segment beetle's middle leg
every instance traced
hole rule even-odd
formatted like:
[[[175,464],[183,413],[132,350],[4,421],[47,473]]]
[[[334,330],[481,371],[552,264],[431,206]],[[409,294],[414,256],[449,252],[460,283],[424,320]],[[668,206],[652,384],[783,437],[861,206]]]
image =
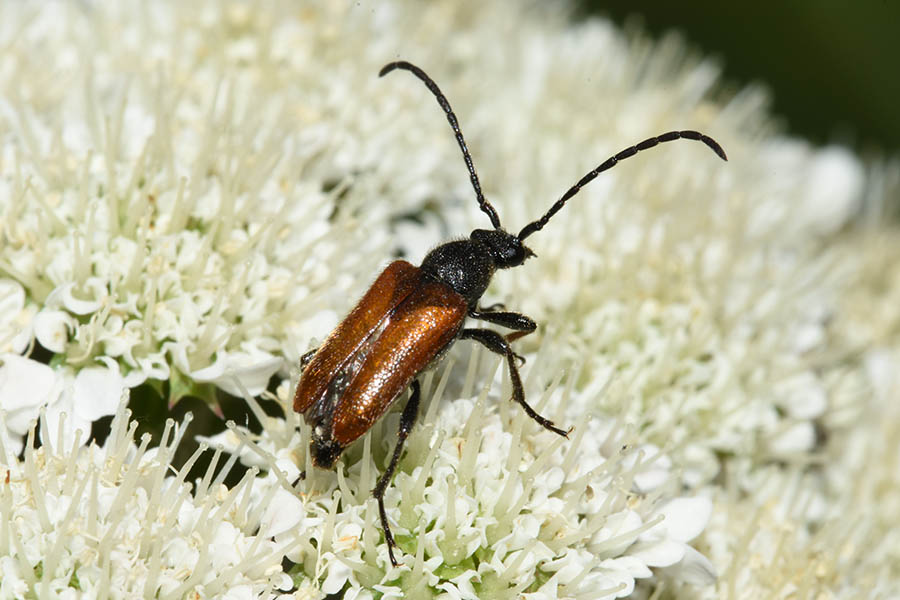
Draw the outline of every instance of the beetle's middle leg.
[[[523,314],[512,312],[492,310],[496,305],[489,306],[491,307],[470,310],[468,315],[473,318],[514,330],[514,332],[503,337],[510,343],[533,332],[536,328],[536,323],[529,317]]]
[[[396,545],[388,521],[384,504],[384,494],[389,484],[400,459],[405,442],[414,425],[417,415],[420,397],[420,386],[418,380],[413,380],[411,384],[412,394],[403,411],[398,432],[398,440],[390,463],[373,490],[373,496],[377,499],[382,527],[388,547],[389,557],[392,565],[396,567],[398,563],[394,556],[393,549]]]
[[[528,415],[543,427],[561,436],[568,437],[569,432],[556,427],[553,422],[539,414],[526,402],[523,387],[516,363],[517,356],[513,351],[508,341],[500,333],[487,329],[463,329],[460,335],[460,339],[469,339],[479,342],[493,352],[506,356],[513,392],[513,399],[522,406]]]

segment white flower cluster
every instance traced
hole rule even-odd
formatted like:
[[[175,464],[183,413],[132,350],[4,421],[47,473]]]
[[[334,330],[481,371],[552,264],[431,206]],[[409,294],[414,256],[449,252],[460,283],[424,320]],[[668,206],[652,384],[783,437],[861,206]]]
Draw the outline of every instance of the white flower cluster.
[[[0,496],[0,596],[123,590],[166,596],[275,596],[289,585],[280,568],[284,557],[298,598],[591,598],[638,596],[753,598],[897,592],[896,546],[898,429],[881,421],[897,391],[887,376],[900,357],[900,249],[894,229],[877,236],[843,233],[862,200],[883,204],[894,165],[874,178],[844,149],[818,150],[772,133],[761,94],[751,89],[714,102],[718,69],[708,61],[688,56],[677,38],[648,43],[595,20],[573,27],[556,8],[475,2],[293,3],[194,2],[0,4],[0,325],[0,434],[10,477]],[[334,472],[314,470],[307,455],[308,432],[290,407],[287,381],[277,391],[286,418],[267,416],[255,400],[277,371],[285,378],[312,339],[325,336],[394,252],[418,261],[429,244],[485,226],[445,119],[423,85],[403,72],[379,81],[378,68],[399,57],[426,67],[454,103],[487,194],[510,232],[541,215],[568,186],[615,151],[670,129],[699,129],[714,136],[730,155],[726,165],[696,141],[675,141],[627,160],[589,186],[527,243],[539,257],[508,273],[498,273],[486,298],[535,317],[541,328],[515,345],[528,359],[525,394],[544,415],[575,428],[568,441],[542,431],[507,400],[509,383],[486,371],[497,364],[462,343],[448,354],[458,365],[425,376],[422,413],[386,500],[405,566],[391,569],[370,491],[396,440],[396,414],[389,414],[345,454]],[[188,464],[165,477],[175,442],[134,446],[121,408],[105,449],[84,445],[92,422],[116,410],[128,387],[164,380],[173,399],[217,387],[245,397],[264,430],[233,426],[213,439],[252,470],[229,490],[211,468],[190,493],[184,485]],[[42,408],[39,450],[26,437]]]
[[[896,400],[900,390],[896,367],[900,350],[895,340],[891,350],[870,350],[864,363],[876,390],[862,411],[857,411],[858,426],[842,433],[822,457],[809,457],[820,464],[758,467],[753,473],[753,490],[713,488],[713,516],[698,546],[721,568],[717,585],[708,588],[699,596],[711,600],[723,598],[747,599],[805,597],[864,598],[896,598],[900,593],[900,535],[895,524],[900,520],[900,487],[896,481],[900,459],[900,413]],[[872,295],[869,300],[891,310],[885,303],[900,290],[894,285],[889,293]]]
[[[788,459],[816,449],[816,426],[837,406],[843,408],[839,376],[845,365],[831,357],[851,350],[832,326],[849,279],[836,253],[825,244],[825,237],[844,224],[863,198],[863,168],[849,152],[835,148],[818,151],[800,143],[769,137],[762,144],[748,135],[752,97],[738,97],[717,113],[702,103],[686,104],[705,89],[708,64],[677,64],[677,50],[664,45],[649,55],[640,69],[666,75],[639,81],[621,98],[602,97],[599,103],[620,103],[607,111],[619,115],[601,142],[575,142],[559,148],[542,146],[543,161],[563,165],[573,150],[602,159],[617,148],[685,122],[716,135],[728,151],[730,162],[725,166],[701,146],[681,141],[677,151],[668,146],[629,160],[584,191],[543,230],[528,241],[539,257],[516,275],[495,278],[501,299],[524,304],[527,314],[545,314],[561,352],[571,361],[582,361],[584,389],[603,390],[602,407],[642,426],[647,441],[674,448],[688,485],[704,484],[719,475],[722,455],[753,456],[761,460]],[[511,120],[538,123],[545,112],[562,111],[570,96],[554,94],[552,89],[541,89]],[[600,51],[603,39],[582,31],[583,63],[555,61],[553,71],[580,73]],[[559,139],[575,138],[596,107],[577,108],[566,113],[571,122]],[[636,113],[671,84],[681,83],[643,124]],[[535,193],[518,184],[501,192],[512,198],[553,198],[558,192]],[[578,173],[558,177],[557,189],[577,178]],[[513,163],[512,150],[496,159]],[[541,212],[532,202],[528,216]]]
[[[448,393],[453,386],[473,389],[480,360],[476,355],[470,362],[465,383],[454,382],[452,364],[442,369],[440,383],[429,375],[425,381],[421,422],[408,441],[408,452],[385,499],[405,566],[392,570],[384,543],[379,543],[377,506],[370,492],[390,455],[397,414],[376,427],[360,446],[347,450],[335,473],[313,469],[306,451],[309,431],[291,411],[287,385],[281,387],[281,401],[290,418],[265,418],[266,435],[255,441],[248,430],[234,426],[214,440],[250,464],[273,468],[257,493],[273,488],[262,530],[280,543],[298,548],[287,556],[305,573],[321,581],[321,592],[357,599],[418,597],[428,590],[445,598],[466,599],[522,597],[534,600],[567,597],[614,598],[632,595],[637,581],[651,577],[653,568],[667,568],[673,579],[709,585],[716,575],[709,561],[688,544],[703,530],[710,517],[711,502],[705,497],[682,497],[671,473],[672,461],[653,446],[635,445],[636,433],[608,419],[585,419],[569,440],[551,435],[534,424],[523,411],[510,409],[511,424],[486,406],[509,401],[509,388],[496,394],[489,385],[475,400],[465,391]],[[558,379],[543,386],[528,385],[533,398],[542,387],[546,388],[539,406],[552,415],[566,402],[574,402],[576,411],[590,410]],[[306,474],[295,491],[284,483],[297,480],[302,466]],[[529,379],[536,382],[541,365],[529,370]],[[463,398],[447,403],[447,395]],[[372,439],[385,442],[373,448]]]
[[[332,308],[355,281],[369,277],[386,253],[385,208],[371,201],[381,181],[371,178],[379,141],[357,152],[371,125],[363,119],[321,119],[322,113],[354,106],[347,94],[343,108],[329,95],[305,93],[302,87],[278,93],[258,85],[259,71],[242,68],[244,58],[229,53],[251,41],[240,36],[220,48],[225,56],[208,55],[206,31],[230,20],[252,18],[211,4],[197,15],[179,13],[174,5],[147,7],[146,19],[134,19],[130,11],[97,13],[62,3],[36,7],[10,4],[0,22],[0,45],[8,49],[0,59],[0,306],[0,403],[6,410],[27,412],[19,425],[35,417],[41,404],[89,418],[112,413],[123,390],[151,379],[170,382],[172,401],[206,383],[237,395],[234,378],[254,394],[260,393],[287,356],[293,360],[313,337],[323,337],[338,319]],[[56,386],[51,394],[25,397],[17,393],[39,366],[26,366],[16,356],[30,351],[36,342],[52,354],[58,380],[76,384]],[[117,387],[111,400],[94,401],[77,393],[84,369],[104,388]],[[272,42],[273,60],[288,53],[294,32],[286,28]],[[128,84],[134,72],[141,74],[134,86]],[[84,425],[70,417],[70,428]],[[88,61],[75,58],[90,51]]]
[[[23,460],[0,429],[0,598],[154,597],[159,598],[218,597],[236,600],[272,596],[273,590],[290,588],[290,578],[281,571],[281,559],[290,548],[255,534],[264,508],[249,501],[256,485],[256,469],[249,470],[239,484],[228,490],[221,484],[233,461],[214,479],[212,466],[194,490],[184,480],[203,448],[178,470],[170,464],[190,419],[177,428],[170,419],[158,448],[148,448],[150,436],[145,434],[138,445],[133,438],[138,424],[131,420],[123,402],[113,418],[110,434],[103,446],[80,446],[77,437],[71,445],[50,434],[46,418],[40,421],[41,448],[33,448],[35,429],[31,429]]]

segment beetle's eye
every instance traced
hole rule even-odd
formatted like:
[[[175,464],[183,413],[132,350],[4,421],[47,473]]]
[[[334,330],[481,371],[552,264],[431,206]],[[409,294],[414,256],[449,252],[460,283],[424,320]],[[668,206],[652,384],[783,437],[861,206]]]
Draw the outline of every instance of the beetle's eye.
[[[474,230],[471,234],[471,239],[487,247],[497,268],[508,268],[521,265],[528,256],[533,255],[516,237],[501,229],[494,230]]]
[[[519,243],[510,243],[497,250],[496,263],[499,268],[509,268],[521,265],[530,254],[529,250]]]
[[[513,265],[519,265],[523,263],[527,256],[524,246],[518,245],[511,248],[511,255],[509,258],[509,262]]]

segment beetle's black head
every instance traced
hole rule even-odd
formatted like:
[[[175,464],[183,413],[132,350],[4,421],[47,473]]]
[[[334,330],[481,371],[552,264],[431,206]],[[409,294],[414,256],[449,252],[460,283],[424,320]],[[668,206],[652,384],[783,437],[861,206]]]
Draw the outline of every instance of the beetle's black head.
[[[496,267],[502,269],[520,266],[527,258],[535,256],[534,252],[525,246],[518,237],[500,228],[490,230],[475,229],[469,237],[475,242],[486,247]]]
[[[314,466],[325,469],[331,469],[343,450],[343,446],[332,440],[313,439],[310,444],[310,452]]]

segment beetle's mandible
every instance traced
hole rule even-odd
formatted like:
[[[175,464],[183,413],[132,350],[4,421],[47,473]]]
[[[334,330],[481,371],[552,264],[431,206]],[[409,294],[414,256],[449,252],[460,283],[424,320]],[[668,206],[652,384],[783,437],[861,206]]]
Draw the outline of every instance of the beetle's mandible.
[[[443,109],[461,150],[480,209],[487,214],[493,229],[475,229],[467,239],[442,243],[427,254],[419,268],[403,260],[393,261],[378,277],[363,297],[320,347],[305,354],[301,360],[301,373],[294,399],[294,408],[312,429],[311,455],[314,466],[330,469],[344,449],[371,428],[408,386],[413,391],[402,413],[396,446],[389,465],[373,489],[392,565],[397,565],[393,550],[395,545],[384,506],[384,493],[397,466],[405,442],[415,422],[420,399],[420,387],[416,377],[458,340],[470,339],[505,357],[512,386],[512,397],[539,425],[563,437],[568,433],[537,413],[526,401],[516,361],[522,359],[512,350],[510,342],[535,330],[535,321],[522,314],[478,306],[479,302],[496,270],[519,266],[534,253],[522,243],[529,236],[538,231],[585,185],[623,160],[663,142],[685,139],[703,142],[723,160],[728,160],[722,147],[709,136],[693,130],[673,131],[652,137],[619,152],[582,177],[555,202],[545,214],[513,235],[502,228],[496,210],[485,198],[457,119],[447,100],[433,80],[419,68],[406,61],[388,63],[379,73],[379,77],[398,69],[409,71],[425,84]],[[513,330],[506,337],[491,329],[462,327],[467,317]]]

